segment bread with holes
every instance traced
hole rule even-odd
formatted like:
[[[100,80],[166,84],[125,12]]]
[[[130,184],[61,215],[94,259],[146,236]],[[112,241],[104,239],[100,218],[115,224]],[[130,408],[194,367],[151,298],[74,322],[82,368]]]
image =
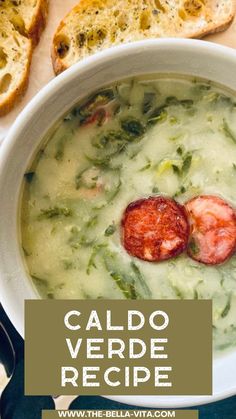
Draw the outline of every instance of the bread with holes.
[[[7,114],[14,106],[23,95],[27,87],[28,83],[33,47],[37,44],[41,33],[45,25],[48,8],[48,4],[47,0],[0,0],[0,116]]]
[[[207,34],[225,29],[231,22],[235,14],[236,0],[128,0],[81,0],[67,15],[58,26],[53,40],[52,53],[52,60],[55,73],[58,74],[79,60],[100,50],[125,42],[137,41],[148,38],[167,37],[202,37]]]

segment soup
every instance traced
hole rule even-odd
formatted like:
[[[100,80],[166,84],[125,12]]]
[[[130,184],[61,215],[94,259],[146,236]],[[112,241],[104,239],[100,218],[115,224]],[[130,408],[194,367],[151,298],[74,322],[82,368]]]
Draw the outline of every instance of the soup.
[[[192,217],[193,198],[200,197],[204,202],[209,198],[210,208],[216,205],[227,213],[234,228],[236,200],[236,101],[231,93],[205,81],[165,77],[139,78],[122,81],[101,90],[81,103],[60,120],[44,141],[29,170],[25,175],[21,216],[22,247],[28,272],[42,297],[60,299],[96,298],[109,299],[135,298],[170,299],[213,299],[213,326],[215,349],[223,349],[236,344],[236,259],[234,255],[236,235],[232,238],[232,228],[227,234],[228,251],[218,245],[220,256],[212,259],[209,249],[205,249],[208,258],[197,257],[196,242],[188,236],[192,221],[187,221],[189,208]],[[183,217],[190,226],[183,224],[179,229],[179,235],[183,234],[181,247],[176,240],[177,250],[171,253],[173,242],[165,241],[165,251],[154,257],[151,248],[142,248],[143,231],[135,246],[127,239],[126,215],[137,203],[140,211],[140,199],[143,208],[161,200],[175,209],[187,203]],[[138,228],[134,216],[129,222],[133,236]],[[159,227],[151,224],[152,232],[144,231],[151,238]],[[179,218],[178,213],[173,226],[176,235],[176,223]],[[140,220],[144,222],[145,217],[139,212]],[[204,238],[199,242],[204,246]]]

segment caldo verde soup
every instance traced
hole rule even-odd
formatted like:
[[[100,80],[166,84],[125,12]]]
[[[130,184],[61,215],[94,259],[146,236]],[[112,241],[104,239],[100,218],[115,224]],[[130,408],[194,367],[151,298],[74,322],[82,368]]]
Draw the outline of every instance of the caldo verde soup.
[[[236,205],[236,101],[232,95],[206,82],[163,77],[150,79],[139,78],[120,82],[98,92],[78,105],[60,121],[44,142],[24,180],[24,187],[21,217],[22,245],[29,274],[42,297],[60,299],[94,298],[109,299],[213,299],[213,325],[215,348],[222,349],[236,344],[236,258],[234,254],[236,242],[236,225],[234,209]]]

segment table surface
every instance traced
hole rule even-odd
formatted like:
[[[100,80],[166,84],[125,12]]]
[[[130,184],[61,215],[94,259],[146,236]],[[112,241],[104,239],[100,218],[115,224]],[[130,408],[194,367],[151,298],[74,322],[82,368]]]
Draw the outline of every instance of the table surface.
[[[16,354],[17,364],[15,374],[8,387],[2,395],[0,410],[2,419],[41,419],[41,409],[53,409],[53,403],[51,397],[24,397],[24,342],[12,325],[1,307],[0,308],[0,320],[6,327],[13,342]],[[225,400],[207,405],[198,407],[199,413],[199,419],[236,419],[236,396]],[[79,398],[71,404],[71,408],[78,409],[132,409],[135,407],[120,404],[100,397],[85,396]],[[219,43],[236,49],[236,17],[230,28],[226,31],[222,33],[211,35],[205,38],[206,40]],[[75,3],[78,1],[73,0],[69,0],[69,3]],[[52,8],[57,6],[53,4]],[[71,6],[67,3],[67,7]],[[39,46],[39,54],[40,52],[40,44]]]

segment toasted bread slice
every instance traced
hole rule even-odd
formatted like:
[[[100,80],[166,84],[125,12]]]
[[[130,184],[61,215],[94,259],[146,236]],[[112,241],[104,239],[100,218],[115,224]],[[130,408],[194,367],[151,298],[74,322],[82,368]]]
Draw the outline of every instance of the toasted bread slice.
[[[45,26],[48,10],[48,0],[0,0],[0,11],[2,10],[8,15],[9,19],[14,26],[16,30],[25,36],[31,39],[34,45],[38,43],[41,33]]]
[[[23,94],[27,86],[32,53],[32,41],[19,33],[8,19],[8,15],[0,14],[0,90],[0,116],[5,115],[12,108],[14,104]]]
[[[201,37],[207,34],[225,29],[231,22],[235,14],[236,0],[115,0],[82,0],[71,10],[60,24],[54,36],[52,50],[52,60],[55,73],[58,74],[69,67],[80,59],[105,48],[125,42],[129,42],[148,38],[167,37]]]
[[[7,114],[24,94],[28,84],[29,74],[33,48],[37,43],[41,33],[45,25],[47,13],[47,0],[0,0],[0,116]]]

